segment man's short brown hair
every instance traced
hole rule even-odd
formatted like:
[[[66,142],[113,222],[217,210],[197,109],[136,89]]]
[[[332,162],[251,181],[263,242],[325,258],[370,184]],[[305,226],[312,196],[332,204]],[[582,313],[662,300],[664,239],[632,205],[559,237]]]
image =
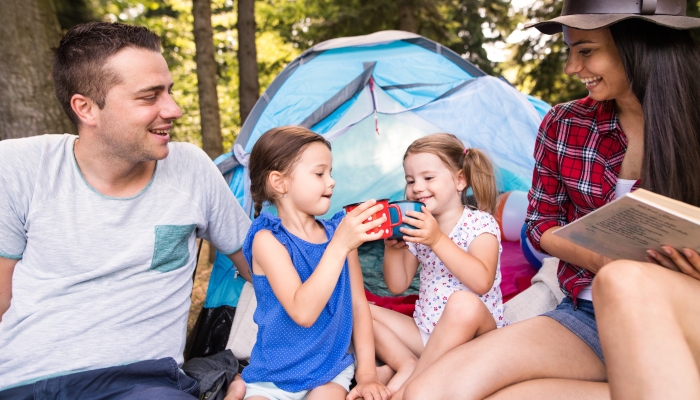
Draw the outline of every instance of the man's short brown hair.
[[[57,47],[52,49],[53,53],[53,76],[56,95],[64,110],[72,122],[78,127],[80,121],[71,107],[70,101],[74,94],[80,94],[93,100],[100,108],[104,108],[106,95],[110,88],[119,82],[120,78],[115,72],[104,67],[109,58],[125,47],[140,48],[160,52],[161,48],[159,36],[145,27],[129,25],[118,23],[92,22],[85,24],[77,25],[68,31]]]

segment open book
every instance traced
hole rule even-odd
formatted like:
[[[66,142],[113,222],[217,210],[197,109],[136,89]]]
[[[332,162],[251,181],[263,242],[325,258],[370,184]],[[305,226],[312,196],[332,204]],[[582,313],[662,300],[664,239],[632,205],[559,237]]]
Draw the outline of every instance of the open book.
[[[638,189],[555,231],[553,234],[612,259],[625,259],[645,261],[647,248],[656,250],[663,254],[661,245],[668,245],[680,250],[687,247],[700,252],[700,208],[642,189]]]

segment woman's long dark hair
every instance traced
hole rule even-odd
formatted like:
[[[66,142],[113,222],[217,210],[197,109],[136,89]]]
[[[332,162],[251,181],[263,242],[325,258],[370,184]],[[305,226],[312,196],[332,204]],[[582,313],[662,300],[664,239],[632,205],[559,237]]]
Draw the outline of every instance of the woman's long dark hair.
[[[655,192],[700,207],[700,47],[688,31],[675,30],[637,19],[631,19],[614,24],[610,29],[634,94],[642,105],[644,116],[644,153],[642,179],[642,186]]]

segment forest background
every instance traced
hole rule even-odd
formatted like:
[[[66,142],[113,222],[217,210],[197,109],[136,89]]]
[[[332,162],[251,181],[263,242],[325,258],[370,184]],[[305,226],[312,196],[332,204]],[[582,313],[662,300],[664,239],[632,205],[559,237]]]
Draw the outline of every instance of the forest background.
[[[183,110],[183,115],[171,133],[173,140],[191,142],[203,147],[212,158],[229,150],[245,118],[259,96],[285,66],[310,46],[332,38],[367,34],[388,28],[414,32],[443,44],[491,75],[504,76],[520,90],[553,104],[585,96],[586,90],[579,80],[562,74],[567,52],[561,35],[543,36],[533,29],[522,30],[527,21],[547,19],[560,14],[562,0],[142,0],[0,0],[0,37],[4,44],[0,49],[0,139],[48,133],[74,132],[55,100],[50,75],[50,47],[55,46],[62,34],[76,24],[91,21],[116,21],[147,26],[162,37],[164,54],[173,74],[175,99]],[[700,16],[700,1],[689,0],[688,15]]]

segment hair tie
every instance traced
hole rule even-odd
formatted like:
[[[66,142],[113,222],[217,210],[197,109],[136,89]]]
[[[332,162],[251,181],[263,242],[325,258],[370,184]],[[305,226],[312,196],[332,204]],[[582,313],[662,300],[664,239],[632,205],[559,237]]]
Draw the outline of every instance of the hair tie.
[[[471,149],[469,148],[465,148],[463,152],[464,156],[465,154],[466,156]]]

